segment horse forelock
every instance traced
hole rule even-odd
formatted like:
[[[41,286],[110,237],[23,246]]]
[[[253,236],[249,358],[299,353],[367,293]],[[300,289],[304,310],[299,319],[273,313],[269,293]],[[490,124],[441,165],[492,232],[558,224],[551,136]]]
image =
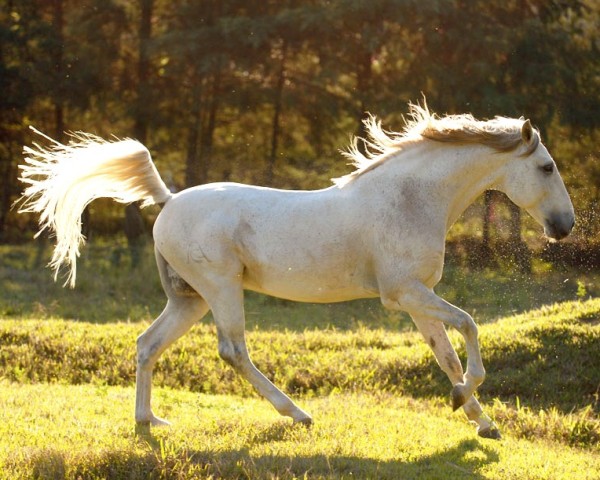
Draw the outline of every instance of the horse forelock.
[[[439,116],[429,111],[427,105],[409,104],[409,118],[404,120],[406,124],[401,133],[385,131],[381,126],[381,122],[373,116],[369,116],[364,122],[368,138],[355,137],[347,151],[342,152],[344,156],[350,159],[356,170],[347,175],[332,180],[335,184],[341,187],[358,177],[372,170],[407,146],[425,140],[432,140],[438,142],[468,144],[480,144],[501,152],[513,151],[523,144],[522,129],[525,120],[497,116],[490,120],[481,121],[468,114]],[[526,156],[531,155],[537,148],[540,142],[539,130],[533,129],[533,138],[521,155]],[[364,154],[358,147],[359,141],[364,143]]]

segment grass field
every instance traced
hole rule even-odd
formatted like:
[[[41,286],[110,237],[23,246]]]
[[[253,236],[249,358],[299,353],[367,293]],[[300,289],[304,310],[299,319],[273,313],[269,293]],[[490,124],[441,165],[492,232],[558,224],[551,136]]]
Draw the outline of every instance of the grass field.
[[[317,421],[312,428],[299,427],[275,416],[273,410],[262,400],[219,395],[194,394],[184,391],[156,389],[157,406],[168,413],[174,424],[171,428],[136,433],[130,420],[134,393],[131,387],[44,385],[24,385],[1,383],[0,400],[4,412],[12,413],[0,424],[0,435],[3,451],[1,463],[4,478],[137,478],[282,478],[463,479],[599,479],[600,459],[598,452],[544,439],[522,439],[508,434],[499,442],[478,439],[469,425],[438,401],[418,400],[386,394],[341,394],[302,400],[302,404],[313,413]]]
[[[452,413],[448,400],[450,386],[428,349],[405,317],[387,313],[375,302],[355,302],[330,306],[294,304],[250,294],[247,302],[249,347],[256,365],[312,414],[316,424],[310,429],[294,426],[261,399],[217,357],[215,328],[208,317],[162,356],[155,373],[154,411],[174,423],[167,429],[136,429],[133,422],[135,363],[135,339],[162,307],[163,298],[150,260],[134,271],[111,249],[94,249],[83,259],[79,286],[74,292],[51,285],[49,272],[37,268],[36,251],[30,247],[4,247],[0,281],[0,478],[111,478],[339,479],[343,478],[404,479],[600,479],[600,299],[595,298],[593,273],[541,270],[531,277],[482,271],[476,275],[451,267],[442,289],[448,299],[475,312],[488,377],[478,392],[481,402],[503,431],[502,441],[481,440],[461,412]],[[462,341],[455,331],[449,333],[464,360]],[[552,304],[552,297],[567,302]]]
[[[5,478],[504,478],[561,479],[600,478],[600,429],[598,393],[600,382],[600,299],[562,304],[490,323],[481,328],[482,349],[489,376],[479,392],[488,412],[497,420],[505,436],[501,442],[481,440],[460,413],[452,413],[446,398],[449,387],[422,341],[412,332],[393,333],[386,330],[284,332],[254,330],[248,338],[257,365],[315,416],[315,427],[308,429],[291,426],[217,358],[214,328],[200,324],[163,357],[157,368],[155,410],[175,423],[172,428],[135,432],[133,424],[134,339],[145,325],[138,323],[95,324],[54,319],[38,320],[0,320],[0,434],[0,465]]]

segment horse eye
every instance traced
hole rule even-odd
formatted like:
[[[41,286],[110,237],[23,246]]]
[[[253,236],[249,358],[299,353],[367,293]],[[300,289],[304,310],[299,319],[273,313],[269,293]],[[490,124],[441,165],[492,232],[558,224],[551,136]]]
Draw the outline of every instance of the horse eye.
[[[554,166],[551,162],[540,167],[543,172],[549,174],[553,173],[554,169]]]

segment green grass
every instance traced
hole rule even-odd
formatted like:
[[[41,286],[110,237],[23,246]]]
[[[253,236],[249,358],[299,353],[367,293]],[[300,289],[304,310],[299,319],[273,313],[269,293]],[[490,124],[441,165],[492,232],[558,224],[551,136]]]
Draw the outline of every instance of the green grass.
[[[263,478],[267,479],[414,478],[567,479],[600,478],[600,299],[594,297],[597,273],[551,271],[538,262],[533,275],[466,270],[450,264],[438,293],[473,313],[480,326],[481,349],[488,376],[478,393],[485,410],[498,422],[504,437],[500,443],[479,439],[462,413],[452,413],[448,404],[449,382],[436,364],[429,349],[406,317],[384,311],[377,301],[361,301],[330,305],[295,304],[254,294],[247,295],[248,344],[256,365],[311,413],[316,421],[312,429],[298,428],[283,419],[218,357],[215,327],[207,317],[162,356],[154,375],[154,412],[174,422],[173,428],[135,431],[133,417],[135,370],[135,339],[161,310],[164,301],[149,248],[138,270],[131,269],[124,245],[94,245],[83,253],[76,290],[67,290],[54,283],[32,246],[0,248],[0,478]],[[450,336],[464,362],[463,340],[452,330]]]
[[[597,451],[583,450],[539,438],[521,439],[507,434],[500,442],[478,439],[462,418],[437,402],[412,400],[387,394],[344,394],[303,400],[301,404],[315,415],[316,423],[311,429],[295,426],[280,418],[263,400],[217,395],[208,395],[163,389],[156,389],[156,404],[175,422],[171,428],[135,432],[130,419],[134,395],[132,387],[41,385],[20,385],[0,383],[0,404],[4,412],[11,412],[0,425],[2,478],[131,478],[241,478],[287,479],[298,478],[324,479],[355,478],[390,479],[408,478],[431,479],[594,479],[600,474],[600,457]]]
[[[452,413],[446,398],[449,386],[422,340],[413,332],[394,333],[362,327],[359,331],[250,331],[249,341],[256,364],[315,416],[314,429],[293,428],[217,357],[214,327],[200,324],[165,354],[157,366],[155,411],[175,422],[173,428],[135,434],[132,421],[135,350],[135,338],[145,325],[118,323],[101,325],[56,319],[0,321],[0,406],[3,416],[0,437],[0,460],[8,478],[121,478],[126,471],[129,478],[343,478],[446,478],[450,471],[454,478],[600,478],[600,428],[598,393],[600,378],[600,299],[555,305],[481,326],[480,335],[488,376],[479,393],[487,412],[497,420],[505,439],[498,443],[478,439],[461,413]]]
[[[528,398],[527,405],[539,408],[555,407],[567,412],[592,405],[595,412],[599,412],[598,392],[600,378],[600,298],[581,302],[569,302],[496,321],[480,327],[481,351],[489,375],[479,392],[487,402],[497,397],[516,404],[517,397]],[[344,391],[384,391],[423,397],[445,396],[449,390],[448,380],[437,366],[427,345],[415,331],[399,332],[362,327],[355,331],[327,330],[307,330],[303,332],[252,330],[248,332],[248,343],[254,362],[267,376],[293,394],[322,395]],[[135,374],[135,340],[148,324],[116,323],[103,325],[61,320],[0,320],[0,375],[16,382],[50,382],[59,380],[73,384],[94,382],[110,385],[132,385]],[[155,376],[158,383],[174,388],[183,388],[202,393],[234,393],[249,395],[251,391],[218,356],[215,326],[201,322],[166,352],[157,366]],[[451,338],[464,359],[463,340],[452,330]]]

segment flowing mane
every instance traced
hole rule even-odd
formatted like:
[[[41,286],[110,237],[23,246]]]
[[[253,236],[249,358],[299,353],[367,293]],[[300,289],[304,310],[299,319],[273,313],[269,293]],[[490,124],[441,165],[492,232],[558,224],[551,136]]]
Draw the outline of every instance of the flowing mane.
[[[372,115],[364,121],[368,138],[354,137],[347,151],[342,152],[357,169],[342,177],[333,179],[334,184],[341,187],[386,161],[391,155],[400,151],[406,146],[427,139],[439,142],[485,145],[501,152],[512,151],[522,144],[522,127],[525,122],[524,118],[514,119],[498,116],[490,120],[482,121],[477,120],[470,114],[438,116],[434,113],[430,112],[426,105],[409,104],[409,117],[403,130],[398,133],[385,131],[381,126],[381,122]],[[523,155],[527,156],[535,151],[540,141],[539,131],[534,130],[534,138]],[[364,142],[366,152],[362,153],[358,147],[359,140]]]

